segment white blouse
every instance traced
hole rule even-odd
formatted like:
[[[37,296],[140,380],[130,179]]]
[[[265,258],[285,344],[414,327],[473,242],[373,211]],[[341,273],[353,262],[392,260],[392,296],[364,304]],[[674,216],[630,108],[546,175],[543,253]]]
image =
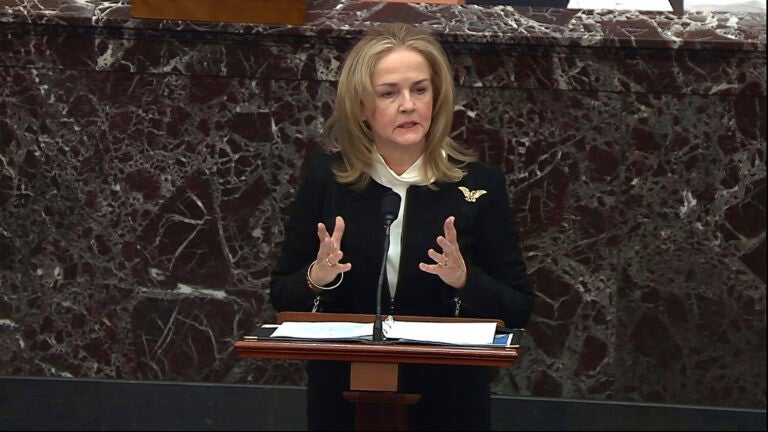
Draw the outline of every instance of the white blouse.
[[[375,157],[371,177],[379,183],[392,189],[401,196],[401,201],[397,219],[392,224],[390,228],[390,244],[387,257],[387,277],[391,298],[395,295],[399,263],[401,252],[401,241],[406,190],[411,185],[425,185],[431,182],[423,180],[421,173],[423,155],[401,175],[398,175],[389,168],[380,154],[374,150]]]

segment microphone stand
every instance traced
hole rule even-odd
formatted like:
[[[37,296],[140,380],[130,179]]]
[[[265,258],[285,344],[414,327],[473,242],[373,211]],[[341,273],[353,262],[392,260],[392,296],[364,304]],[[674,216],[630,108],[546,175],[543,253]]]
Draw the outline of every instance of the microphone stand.
[[[383,254],[383,258],[377,285],[377,292],[376,311],[373,328],[373,342],[383,342],[383,332],[381,308],[381,303],[382,289],[386,272],[387,257],[390,241],[390,228],[393,221],[385,220],[385,236]]]
[[[381,312],[382,290],[386,274],[386,268],[388,251],[390,243],[390,228],[393,222],[397,219],[401,203],[401,197],[391,189],[384,193],[382,200],[382,215],[384,222],[385,233],[383,257],[377,286],[376,309],[376,313],[373,328],[373,333],[372,338],[374,343],[382,343],[383,339],[383,332]]]

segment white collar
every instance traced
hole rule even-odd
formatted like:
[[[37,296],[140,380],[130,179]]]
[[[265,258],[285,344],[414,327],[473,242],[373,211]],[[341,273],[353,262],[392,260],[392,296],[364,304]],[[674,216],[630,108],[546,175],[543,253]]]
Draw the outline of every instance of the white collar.
[[[431,183],[423,178],[422,174],[423,154],[400,176],[390,169],[378,151],[374,150],[374,161],[371,176],[374,180],[385,186],[395,189],[406,188],[411,185],[425,185]]]

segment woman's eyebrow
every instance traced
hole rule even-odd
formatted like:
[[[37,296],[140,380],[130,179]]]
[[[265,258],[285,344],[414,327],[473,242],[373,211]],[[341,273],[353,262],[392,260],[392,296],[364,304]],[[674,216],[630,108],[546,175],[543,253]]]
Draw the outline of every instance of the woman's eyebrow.
[[[397,83],[379,83],[381,84],[376,84],[375,87],[396,87],[400,85]],[[410,85],[420,85],[429,82],[430,80],[429,78],[425,78],[416,81]]]

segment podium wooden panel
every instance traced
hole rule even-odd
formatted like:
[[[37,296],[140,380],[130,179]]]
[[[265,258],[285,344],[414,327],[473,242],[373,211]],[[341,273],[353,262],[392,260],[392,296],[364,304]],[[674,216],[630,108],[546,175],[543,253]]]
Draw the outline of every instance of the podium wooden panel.
[[[351,342],[259,339],[255,340],[240,340],[235,343],[236,350],[241,357],[283,359],[351,361],[350,391],[344,392],[344,396],[356,405],[356,429],[361,430],[407,430],[407,407],[417,402],[421,395],[398,393],[398,365],[403,363],[506,367],[511,366],[519,356],[516,348],[478,347],[451,345],[430,345],[364,342]],[[281,312],[276,319],[279,324],[288,321],[323,322],[337,321],[360,322],[373,322],[375,315],[296,312]],[[497,320],[458,318],[395,316],[395,320],[433,322],[494,322],[503,327],[503,321]]]

